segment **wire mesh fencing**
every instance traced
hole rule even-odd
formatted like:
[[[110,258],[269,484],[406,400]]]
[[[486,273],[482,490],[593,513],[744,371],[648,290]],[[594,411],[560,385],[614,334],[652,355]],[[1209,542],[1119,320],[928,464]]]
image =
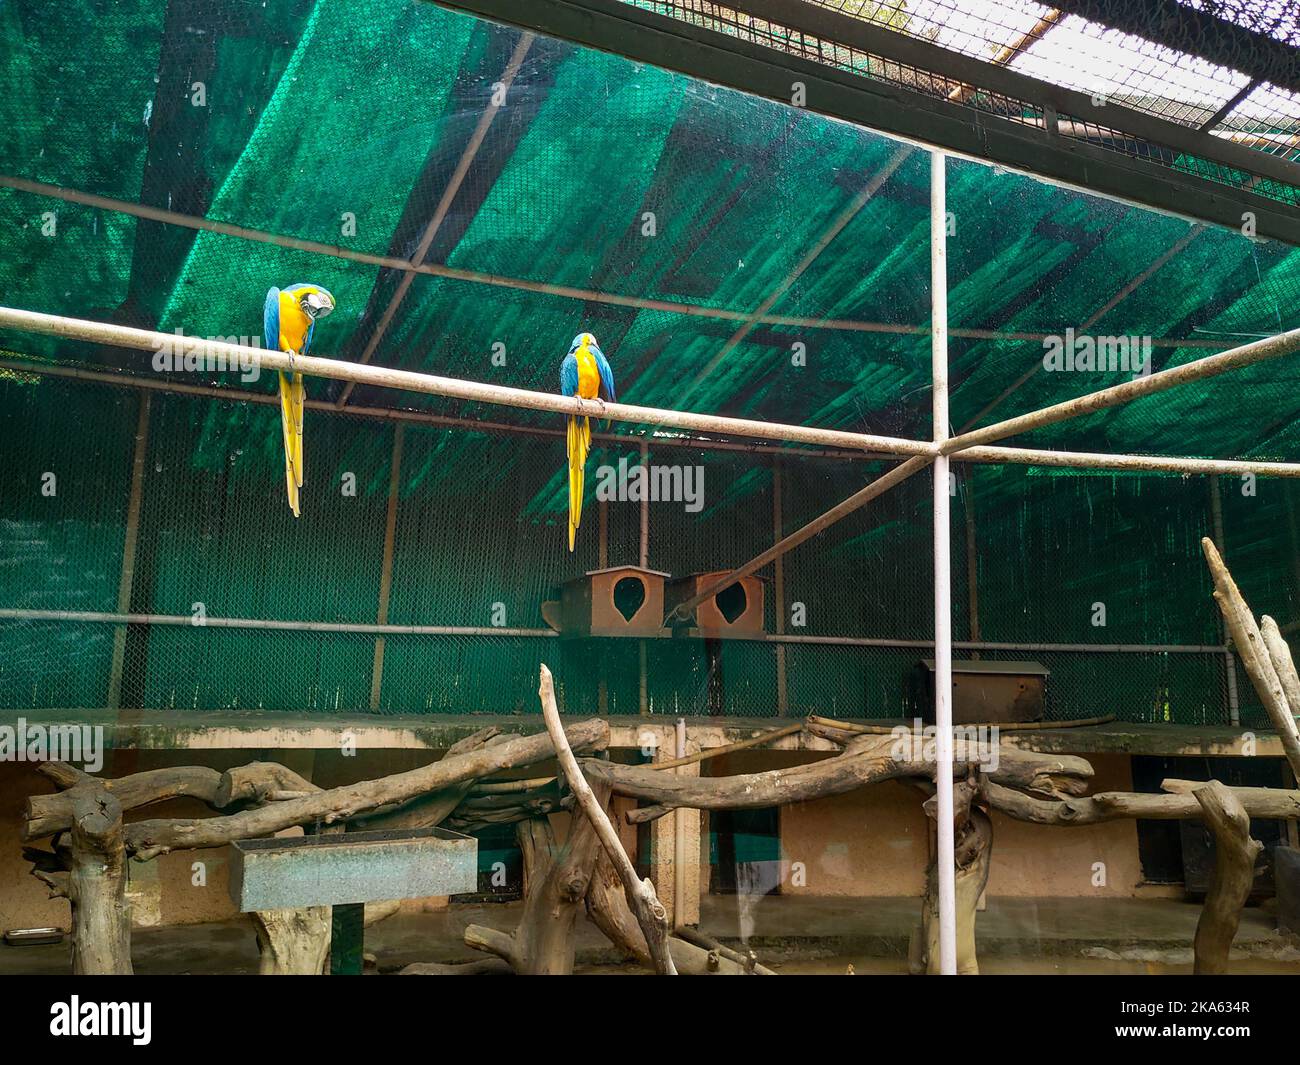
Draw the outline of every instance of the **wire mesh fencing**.
[[[752,639],[567,639],[555,634],[541,613],[563,583],[602,566],[645,564],[674,576],[729,569],[762,551],[890,467],[890,462],[647,443],[643,460],[699,470],[699,502],[596,497],[602,472],[640,465],[642,448],[615,439],[595,448],[576,554],[566,551],[563,449],[554,438],[310,410],[305,516],[295,521],[284,501],[277,411],[265,405],[154,393],[43,378],[0,380],[6,460],[0,470],[0,704],[12,710],[117,707],[155,710],[415,714],[535,714],[538,664],[552,666],[567,714],[906,718],[908,673],[932,654],[933,594],[930,474],[909,479],[763,570],[764,634]],[[1226,725],[1233,715],[1219,624],[1199,541],[1215,529],[1208,478],[1055,475],[1041,470],[957,464],[951,485],[955,657],[1039,661],[1049,672],[1045,715],[1050,721],[1110,714],[1129,722]],[[1285,481],[1219,485],[1227,557],[1252,607],[1288,625],[1295,617],[1300,571],[1276,560],[1295,556],[1297,492]],[[1245,677],[1237,674],[1237,712],[1247,725],[1265,723]]]

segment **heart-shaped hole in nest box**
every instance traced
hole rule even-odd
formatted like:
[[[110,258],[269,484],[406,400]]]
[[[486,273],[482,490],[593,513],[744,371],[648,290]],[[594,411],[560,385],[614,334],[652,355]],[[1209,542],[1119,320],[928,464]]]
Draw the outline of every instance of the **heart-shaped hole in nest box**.
[[[614,587],[613,594],[614,605],[626,621],[630,622],[644,603],[646,599],[646,589],[644,581],[640,578],[628,576],[617,581]]]
[[[746,592],[742,583],[737,582],[724,589],[715,595],[714,599],[720,613],[728,624],[733,624],[745,611],[748,605]]]

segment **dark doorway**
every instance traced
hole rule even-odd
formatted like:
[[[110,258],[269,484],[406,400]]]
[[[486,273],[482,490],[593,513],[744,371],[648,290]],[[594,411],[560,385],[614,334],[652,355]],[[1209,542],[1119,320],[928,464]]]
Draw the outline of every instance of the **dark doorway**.
[[[710,858],[710,892],[714,894],[779,894],[781,879],[781,849],[779,807],[761,809],[712,811],[709,818]]]
[[[478,869],[477,888],[475,892],[451,896],[452,901],[470,903],[514,901],[523,897],[523,860],[514,824],[487,825],[468,833],[478,840]]]
[[[1213,859],[1199,822],[1140,820],[1136,821],[1142,874],[1145,882],[1161,884],[1185,884],[1193,892],[1204,892],[1205,876]],[[1230,786],[1283,787],[1282,760],[1270,758],[1212,758],[1133,756],[1132,761],[1133,785],[1136,792],[1160,793],[1163,779],[1207,780],[1217,779]],[[1282,840],[1283,825],[1279,821],[1251,819],[1251,835],[1265,845],[1260,868],[1271,871],[1271,851]],[[1271,893],[1271,876],[1257,877],[1257,893]]]

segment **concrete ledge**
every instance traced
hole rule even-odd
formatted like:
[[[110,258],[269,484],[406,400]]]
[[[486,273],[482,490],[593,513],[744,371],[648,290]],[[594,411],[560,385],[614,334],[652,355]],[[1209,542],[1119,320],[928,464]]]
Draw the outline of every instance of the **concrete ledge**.
[[[85,710],[0,711],[0,725],[15,725],[20,717],[29,725],[104,726],[106,742],[111,748],[148,750],[337,749],[345,732],[358,749],[444,749],[478,729],[493,725],[508,733],[529,734],[545,731],[540,715],[451,715],[305,714],[290,712],[241,712],[113,711]],[[1245,737],[1255,737],[1254,757],[1284,757],[1277,734],[1261,729],[1114,722],[1082,728],[1014,731],[1003,734],[1007,742],[1024,749],[1048,753],[1242,757]],[[687,718],[688,737],[702,748],[720,747],[799,720],[795,718]],[[647,734],[660,745],[670,743],[675,719],[663,715],[609,717],[612,748],[647,747]],[[824,739],[797,733],[770,744],[769,750],[827,752],[837,749]],[[890,727],[907,723],[900,719],[862,721]]]

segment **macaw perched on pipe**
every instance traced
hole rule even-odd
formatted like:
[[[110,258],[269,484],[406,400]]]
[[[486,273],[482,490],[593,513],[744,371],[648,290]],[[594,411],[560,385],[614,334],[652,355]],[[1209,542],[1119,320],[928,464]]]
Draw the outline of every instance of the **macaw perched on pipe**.
[[[268,290],[264,306],[264,344],[268,349],[288,352],[291,362],[296,355],[305,355],[309,351],[316,321],[328,315],[335,307],[334,297],[325,289],[310,283],[297,283],[285,289],[272,288]],[[305,404],[305,387],[302,374],[279,372],[279,384],[283,435],[286,463],[286,479],[289,503],[295,517],[300,517],[299,491],[303,483],[303,419]]]
[[[562,363],[560,373],[562,395],[617,402],[612,369],[592,334],[584,332],[575,337],[568,353]],[[580,523],[584,491],[585,465],[591,442],[591,431],[589,417],[572,415],[568,419],[567,443],[569,476],[569,507],[568,538],[570,552],[574,549],[576,531]]]

